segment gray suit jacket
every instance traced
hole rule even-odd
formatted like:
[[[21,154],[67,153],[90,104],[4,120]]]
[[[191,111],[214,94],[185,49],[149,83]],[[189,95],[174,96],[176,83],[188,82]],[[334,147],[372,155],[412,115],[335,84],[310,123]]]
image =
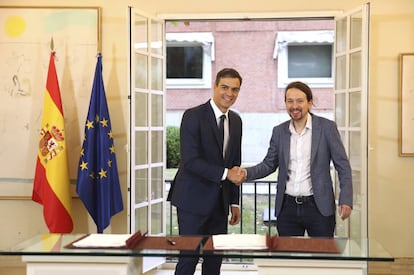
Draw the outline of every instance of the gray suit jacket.
[[[320,212],[325,216],[329,216],[335,214],[335,200],[332,181],[330,173],[330,165],[332,161],[338,174],[340,184],[339,205],[345,204],[353,207],[353,198],[352,175],[351,167],[338,131],[335,122],[312,114],[312,119],[311,169],[311,179],[315,202]],[[274,127],[267,154],[262,162],[252,167],[247,168],[247,179],[250,180],[262,178],[272,173],[278,169],[278,181],[275,208],[275,214],[277,217],[281,209],[288,178],[288,168],[290,149],[290,141],[289,120],[279,125]]]

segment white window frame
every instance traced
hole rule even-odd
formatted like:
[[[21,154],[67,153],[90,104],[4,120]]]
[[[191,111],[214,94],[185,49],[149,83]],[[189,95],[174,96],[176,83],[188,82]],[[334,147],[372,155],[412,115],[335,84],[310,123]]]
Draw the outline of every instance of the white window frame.
[[[166,43],[167,47],[172,46],[202,46],[203,52],[203,67],[202,78],[194,79],[186,78],[176,79],[172,79],[166,78],[166,89],[188,89],[201,88],[210,89],[212,84],[212,63],[214,60],[215,55],[214,52],[214,38],[212,32],[188,32],[186,33],[166,33]]]
[[[333,45],[334,41],[334,31],[327,30],[325,31],[282,31],[278,32],[275,40],[275,44],[273,58],[278,60],[278,77],[277,82],[278,88],[285,88],[291,81],[299,80],[306,83],[313,88],[329,88],[333,87],[333,72],[334,68],[332,68],[331,77],[327,78],[288,78],[288,45]],[[332,59],[333,61],[333,54]]]

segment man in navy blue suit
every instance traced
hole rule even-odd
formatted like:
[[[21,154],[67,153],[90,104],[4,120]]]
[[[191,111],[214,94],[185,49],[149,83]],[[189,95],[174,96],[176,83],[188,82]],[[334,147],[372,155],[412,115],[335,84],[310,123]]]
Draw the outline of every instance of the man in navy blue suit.
[[[218,72],[215,80],[213,97],[205,103],[187,110],[183,114],[180,130],[181,161],[178,171],[169,193],[168,198],[177,209],[178,222],[180,235],[210,235],[227,233],[227,223],[234,225],[240,222],[239,195],[239,187],[231,182],[240,181],[242,176],[234,166],[241,166],[241,152],[242,122],[240,116],[229,108],[234,104],[239,94],[242,81],[240,74],[236,70],[229,68],[225,68]],[[194,274],[198,261],[198,257],[181,256],[177,265],[175,274],[181,275]],[[202,269],[202,274],[209,275],[220,274],[222,257],[208,256],[203,258]],[[220,133],[220,119],[224,114],[223,127],[224,132]],[[228,222],[229,211],[232,216]]]

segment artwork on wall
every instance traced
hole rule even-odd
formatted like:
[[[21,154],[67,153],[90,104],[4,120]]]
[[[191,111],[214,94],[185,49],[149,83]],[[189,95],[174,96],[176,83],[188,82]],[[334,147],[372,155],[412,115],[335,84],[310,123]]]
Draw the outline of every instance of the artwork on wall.
[[[2,143],[0,154],[2,161],[0,168],[0,196],[26,195],[30,194],[34,175],[36,158],[40,129],[49,60],[52,40],[54,45],[53,49],[56,53],[55,63],[62,99],[67,134],[67,142],[69,150],[70,175],[72,179],[76,178],[77,168],[85,118],[87,113],[94,74],[97,54],[101,49],[101,9],[97,7],[24,7],[0,6],[0,22],[1,26],[0,39],[1,56],[0,75],[0,139]]]
[[[414,53],[404,53],[400,55],[400,80],[399,103],[399,156],[414,156],[414,86]]]

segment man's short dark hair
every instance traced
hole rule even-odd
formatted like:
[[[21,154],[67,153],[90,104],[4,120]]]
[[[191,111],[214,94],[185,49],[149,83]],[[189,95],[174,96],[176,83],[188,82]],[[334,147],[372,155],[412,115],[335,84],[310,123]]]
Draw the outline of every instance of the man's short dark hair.
[[[302,82],[298,81],[294,81],[294,82],[289,83],[285,89],[285,102],[286,100],[286,94],[289,89],[294,88],[298,89],[303,92],[305,93],[306,97],[308,102],[313,100],[313,96],[311,88],[306,84]]]
[[[235,69],[231,68],[224,68],[217,73],[215,82],[216,86],[219,84],[221,78],[238,78],[241,86],[242,82],[242,78],[238,72]]]

